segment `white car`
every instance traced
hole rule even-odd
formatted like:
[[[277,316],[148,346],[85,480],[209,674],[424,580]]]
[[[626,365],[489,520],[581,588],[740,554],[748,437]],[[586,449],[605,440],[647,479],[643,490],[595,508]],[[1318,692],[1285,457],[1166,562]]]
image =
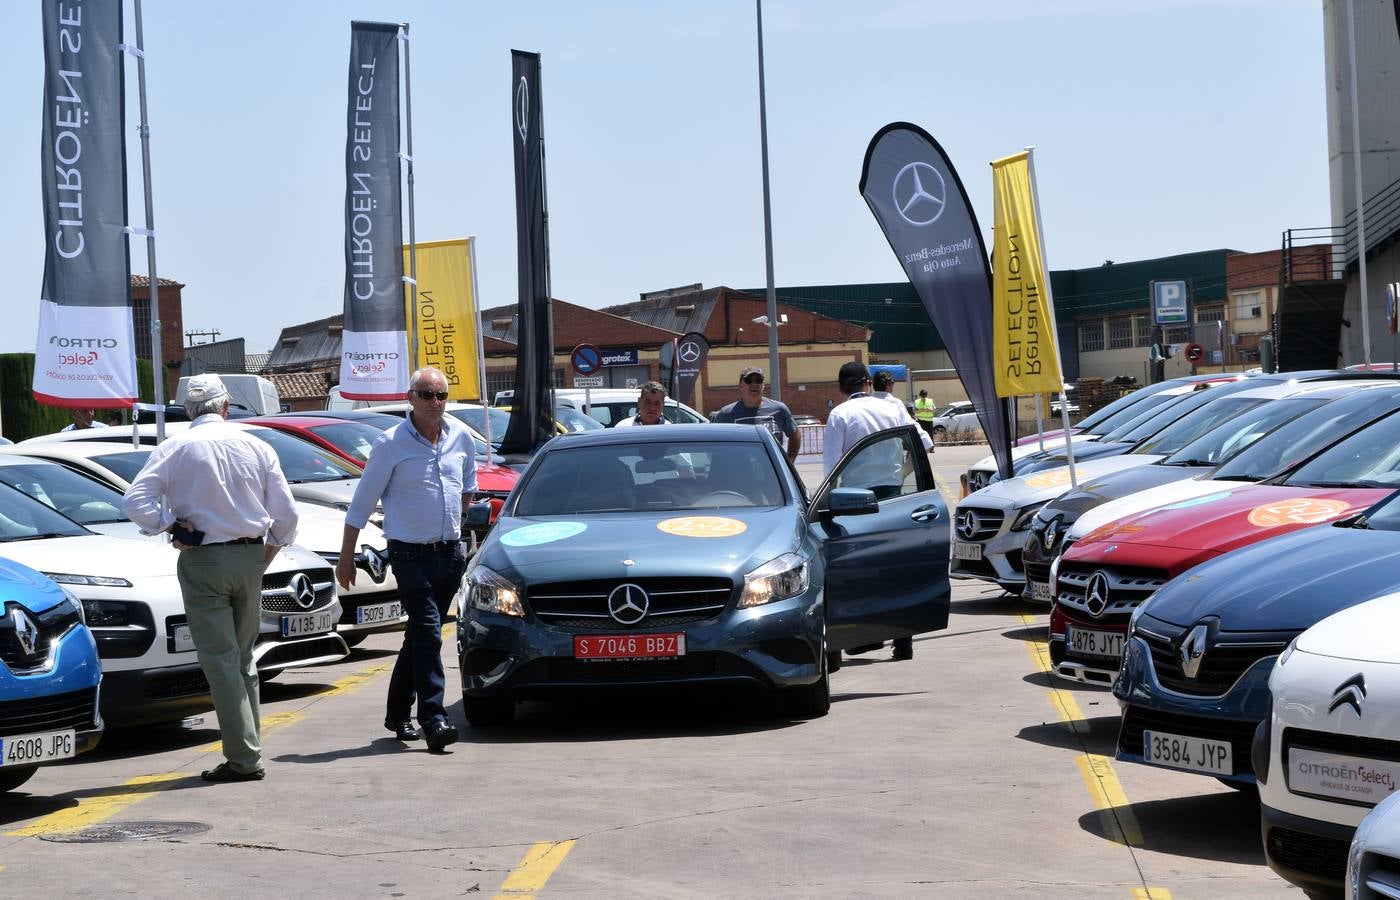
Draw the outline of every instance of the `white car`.
[[[613,426],[619,421],[636,415],[639,396],[639,389],[604,388],[587,390],[589,405],[587,415],[606,426]],[[671,422],[681,424],[703,423],[709,421],[703,414],[687,405],[668,397],[665,402],[663,415]],[[563,406],[568,406],[580,411],[584,410],[585,391],[581,389],[555,389],[556,404]]]
[[[100,700],[103,717],[115,727],[178,720],[211,709],[208,686],[196,657],[175,572],[178,552],[162,540],[114,536],[94,531],[94,527],[133,532],[134,525],[121,519],[119,494],[94,481],[58,466],[7,455],[0,457],[0,467],[26,469],[22,489],[0,481],[0,554],[42,572],[77,596],[97,645],[103,672]],[[317,556],[294,545],[280,551],[263,576],[260,634],[254,652],[260,674],[270,677],[285,668],[335,661],[348,655],[348,648],[333,626],[340,613],[332,570]],[[90,529],[54,510],[63,507],[93,523]]]
[[[1400,612],[1400,593],[1391,593],[1334,613],[1298,636],[1278,660],[1269,679],[1272,714],[1255,739],[1254,757],[1259,789],[1266,858],[1276,873],[1309,892],[1324,893],[1339,891],[1354,830],[1374,805],[1396,794],[1400,784]]]
[[[1368,813],[1356,830],[1348,854],[1345,885],[1347,900],[1392,900],[1400,896],[1400,795],[1394,795],[1379,804]]]
[[[358,645],[369,633],[403,629],[407,620],[392,571],[387,565],[387,539],[374,521],[361,530],[356,566],[364,573],[348,591],[338,592],[342,611],[336,626],[350,646]],[[0,456],[26,457],[51,462],[98,480],[119,493],[124,493],[151,453],[153,448],[100,442],[28,442],[0,450]],[[296,544],[315,553],[333,568],[338,561],[344,526],[344,512],[315,503],[298,500],[296,504],[299,519]],[[134,525],[122,519],[121,533],[126,536],[140,536]],[[59,507],[61,511],[94,529],[103,529]]]
[[[981,424],[972,401],[956,401],[935,414],[932,421],[932,429],[935,435],[945,436],[960,436],[981,437]]]

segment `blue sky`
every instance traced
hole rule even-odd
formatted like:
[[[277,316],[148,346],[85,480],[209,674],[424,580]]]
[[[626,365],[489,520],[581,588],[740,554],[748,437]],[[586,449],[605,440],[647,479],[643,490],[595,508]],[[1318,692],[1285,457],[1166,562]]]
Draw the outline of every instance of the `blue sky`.
[[[687,284],[756,286],[765,279],[753,0],[516,3],[145,0],[144,11],[159,275],[183,281],[185,328],[245,337],[250,353],[269,349],[281,327],[340,312],[343,287],[342,163],[350,20],[410,22],[418,239],[427,241],[476,234],[483,306],[514,303],[516,276],[510,105],[510,48],[541,52],[553,294],[594,308],[635,299],[640,292]],[[1329,224],[1322,4],[1316,0],[985,0],[981,3],[767,0],[764,25],[776,283],[790,285],[903,280],[902,272],[856,188],[867,142],[882,125],[904,119],[930,130],[958,166],[984,230],[992,224],[988,161],[1034,144],[1049,266],[1064,269],[1222,247],[1248,251],[1276,249],[1282,229]],[[9,116],[0,137],[6,215],[0,221],[11,313],[0,337],[0,352],[33,350],[44,254],[38,163],[42,88],[41,5],[31,1],[5,5],[12,43],[0,60]],[[131,222],[142,222],[134,65],[128,69]],[[133,271],[145,274],[145,248],[132,243]]]

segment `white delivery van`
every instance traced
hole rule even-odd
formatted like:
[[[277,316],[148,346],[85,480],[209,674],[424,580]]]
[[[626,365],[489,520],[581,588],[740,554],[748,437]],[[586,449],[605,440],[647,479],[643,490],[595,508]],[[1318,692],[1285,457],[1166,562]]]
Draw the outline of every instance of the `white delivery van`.
[[[280,396],[276,386],[269,380],[261,376],[250,374],[229,374],[217,373],[229,391],[229,404],[242,407],[257,415],[271,415],[282,411]],[[174,403],[183,405],[190,375],[179,378]]]

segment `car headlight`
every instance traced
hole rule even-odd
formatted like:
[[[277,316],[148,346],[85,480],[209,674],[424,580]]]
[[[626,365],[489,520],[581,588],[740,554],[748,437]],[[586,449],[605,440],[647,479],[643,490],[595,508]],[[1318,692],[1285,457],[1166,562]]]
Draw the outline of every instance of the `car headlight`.
[[[1147,604],[1157,593],[1155,591],[1145,599],[1132,611],[1128,625],[1128,634],[1130,638],[1135,635],[1137,624],[1142,615]]]
[[[1024,531],[1030,528],[1032,521],[1042,508],[1048,501],[1047,501],[1027,507],[1019,513],[1013,525],[1011,531],[1018,532]]]
[[[82,603],[79,598],[66,587],[61,587],[66,602],[86,625],[86,620],[85,611]]]
[[[805,592],[809,588],[810,571],[809,562],[795,553],[786,553],[749,572],[744,579],[744,591],[738,604],[739,608],[753,607],[789,598]]]
[[[467,574],[469,604],[476,609],[508,616],[523,617],[524,614],[520,588],[513,582],[486,566],[477,566]]]
[[[61,585],[87,585],[109,587],[132,587],[132,583],[128,580],[123,578],[88,575],[81,575],[45,572],[45,575]]]

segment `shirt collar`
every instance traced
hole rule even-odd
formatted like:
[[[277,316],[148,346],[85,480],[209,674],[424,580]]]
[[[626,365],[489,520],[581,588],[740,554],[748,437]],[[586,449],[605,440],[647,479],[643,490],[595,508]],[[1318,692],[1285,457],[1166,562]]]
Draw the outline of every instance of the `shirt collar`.
[[[216,421],[223,421],[223,416],[218,413],[206,413],[195,418],[190,425],[191,428],[201,425]]]

